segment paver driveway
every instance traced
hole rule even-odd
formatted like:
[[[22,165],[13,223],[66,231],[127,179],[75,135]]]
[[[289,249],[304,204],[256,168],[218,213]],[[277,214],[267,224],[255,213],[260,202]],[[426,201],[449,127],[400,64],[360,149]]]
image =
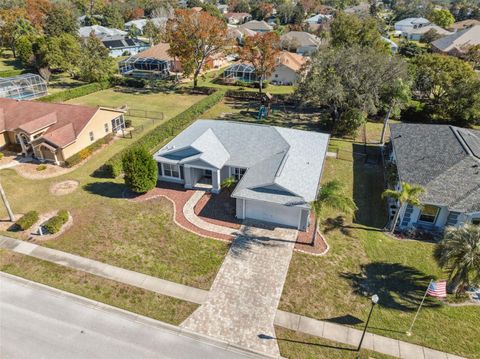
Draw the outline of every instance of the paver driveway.
[[[241,346],[273,355],[279,355],[278,345],[274,339],[261,339],[266,336],[275,337],[274,326],[275,315],[282,291],[297,234],[296,230],[281,228],[269,229],[246,225],[241,228],[241,234],[235,239],[213,284],[208,296],[206,303],[196,310],[181,326],[197,332],[222,339]]]

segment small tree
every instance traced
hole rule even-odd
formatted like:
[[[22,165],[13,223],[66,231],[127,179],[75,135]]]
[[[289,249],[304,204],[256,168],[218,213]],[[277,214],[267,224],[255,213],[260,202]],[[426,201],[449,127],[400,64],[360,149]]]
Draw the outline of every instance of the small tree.
[[[154,188],[155,188],[158,176],[158,169],[157,164],[150,153],[143,147],[142,147],[132,149],[125,154],[122,159],[122,164],[124,172],[124,179],[126,184],[133,192],[140,193],[144,193]]]
[[[81,79],[88,82],[94,82],[106,80],[115,72],[115,60],[109,56],[109,51],[95,35],[92,31],[82,50],[82,54],[79,65],[79,74]]]
[[[449,275],[450,287],[453,292],[458,294],[464,291],[471,283],[476,284],[480,284],[480,226],[466,225],[462,228],[458,228],[450,227],[446,229],[444,237],[436,246],[434,250],[433,255],[439,266],[446,270]]]
[[[320,216],[325,208],[335,209],[347,214],[353,214],[358,209],[354,201],[343,193],[343,184],[337,180],[333,180],[324,184],[320,189],[315,201],[311,203],[311,207],[314,211],[315,215],[315,220],[314,231],[312,239],[312,246],[315,246],[315,244]]]
[[[165,37],[170,46],[168,51],[171,56],[177,58],[182,65],[183,73],[187,76],[193,73],[193,86],[197,87],[198,81],[198,77],[203,68],[208,58],[223,51],[228,46],[227,35],[227,26],[225,22],[203,11],[199,12],[192,10],[177,9],[173,18],[169,19],[166,26]]]
[[[234,176],[231,176],[227,178],[221,183],[221,187],[222,189],[226,189],[230,192],[233,192],[233,190],[237,182],[237,181]]]
[[[420,186],[414,185],[404,182],[401,183],[401,188],[399,191],[387,189],[382,194],[382,198],[388,197],[394,199],[398,201],[400,205],[394,217],[390,231],[393,233],[394,231],[404,205],[407,204],[413,206],[421,207],[422,205],[419,198],[424,191],[424,189]]]
[[[390,88],[389,98],[391,99],[390,106],[389,106],[385,117],[380,140],[382,146],[384,145],[385,141],[386,128],[387,128],[390,117],[393,111],[398,110],[398,111],[410,100],[411,96],[411,91],[410,84],[406,83],[400,78],[395,80],[393,84]]]
[[[437,10],[433,10],[429,18],[432,22],[441,27],[446,28],[450,27],[455,21],[455,17],[451,14],[449,10],[445,9],[439,9]]]
[[[246,38],[240,54],[241,59],[246,62],[251,64],[254,68],[260,83],[259,88],[259,92],[262,92],[263,81],[272,74],[276,66],[277,58],[280,51],[280,38],[276,33],[270,32],[263,34],[258,34]]]

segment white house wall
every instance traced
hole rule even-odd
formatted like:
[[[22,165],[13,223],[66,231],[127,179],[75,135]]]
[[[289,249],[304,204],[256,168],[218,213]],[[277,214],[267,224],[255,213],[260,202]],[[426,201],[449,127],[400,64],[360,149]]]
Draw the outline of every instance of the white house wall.
[[[274,81],[281,82],[284,84],[288,83],[295,84],[297,83],[299,77],[297,73],[291,69],[283,65],[279,65],[281,66],[277,66],[275,70],[272,74],[269,79],[270,82]]]

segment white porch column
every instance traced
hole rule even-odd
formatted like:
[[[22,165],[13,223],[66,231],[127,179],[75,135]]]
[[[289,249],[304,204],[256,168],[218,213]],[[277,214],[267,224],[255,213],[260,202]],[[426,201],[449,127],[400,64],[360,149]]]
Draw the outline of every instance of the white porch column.
[[[215,193],[219,193],[221,189],[221,183],[220,174],[220,170],[212,170],[212,192]]]

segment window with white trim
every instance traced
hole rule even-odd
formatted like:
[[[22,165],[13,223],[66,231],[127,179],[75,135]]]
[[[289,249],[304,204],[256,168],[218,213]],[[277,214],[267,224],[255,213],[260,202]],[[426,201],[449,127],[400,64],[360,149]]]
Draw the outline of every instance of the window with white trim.
[[[242,168],[234,168],[232,174],[233,177],[238,181],[242,178],[246,171],[246,169]]]
[[[91,141],[94,141],[94,133],[92,132],[90,132],[89,135]]]
[[[424,222],[431,223],[435,223],[437,217],[440,209],[438,207],[431,205],[425,205],[421,210],[419,218],[419,221]]]
[[[168,177],[176,178],[180,179],[180,170],[179,165],[164,163],[162,163],[163,172],[163,176]]]

